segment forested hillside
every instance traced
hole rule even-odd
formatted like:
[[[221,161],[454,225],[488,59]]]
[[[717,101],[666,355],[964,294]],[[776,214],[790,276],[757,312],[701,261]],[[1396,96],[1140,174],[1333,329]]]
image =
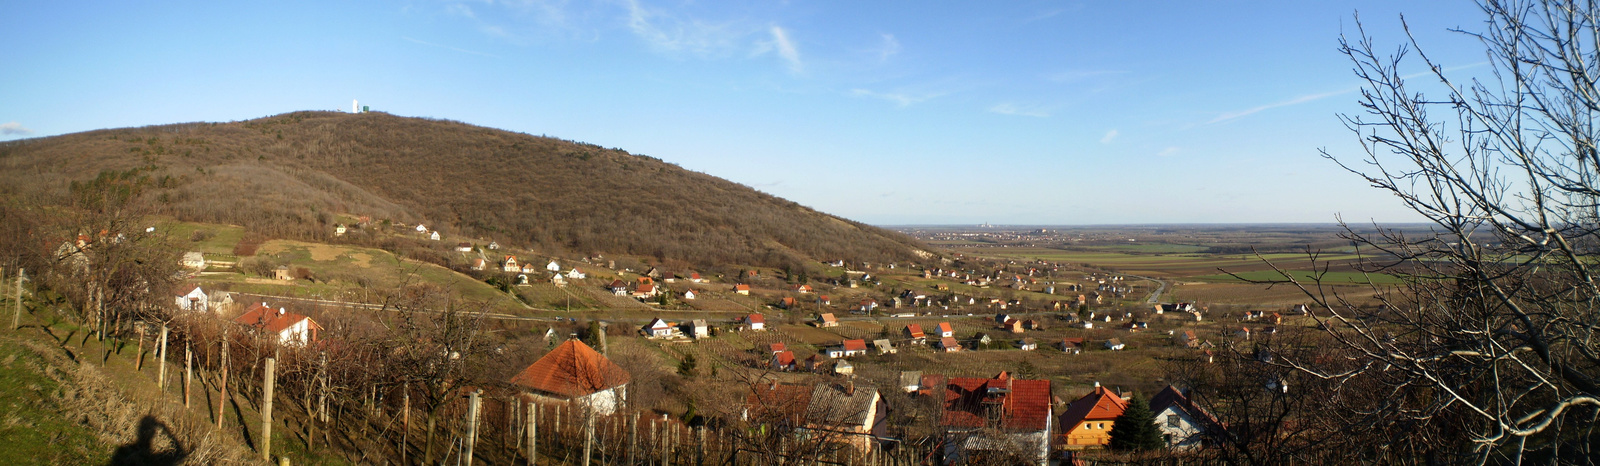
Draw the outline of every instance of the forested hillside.
[[[90,180],[106,170],[149,179],[138,195],[149,197],[157,212],[192,221],[239,224],[269,237],[326,240],[342,216],[368,216],[375,222],[423,223],[446,234],[480,238],[540,250],[576,254],[630,254],[697,264],[789,265],[798,261],[840,259],[875,262],[914,259],[921,245],[907,236],[828,215],[738,184],[618,149],[444,121],[373,113],[299,112],[234,123],[192,123],[106,130],[0,143],[0,194],[65,203],[71,182]]]

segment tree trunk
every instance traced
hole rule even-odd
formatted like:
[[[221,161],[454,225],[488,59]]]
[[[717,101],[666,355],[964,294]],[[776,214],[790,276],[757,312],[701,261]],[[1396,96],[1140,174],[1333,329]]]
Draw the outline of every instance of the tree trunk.
[[[165,394],[165,387],[167,368],[167,355],[169,328],[166,324],[162,324],[159,347],[160,365],[158,375],[158,388]]]
[[[216,422],[219,429],[223,427],[224,411],[228,398],[228,388],[229,372],[231,364],[229,353],[230,346],[226,330],[224,331],[222,341],[220,360],[220,367],[221,375],[219,379],[220,383]]]
[[[434,413],[431,411],[427,413],[425,422],[426,426],[424,452],[424,464],[434,464],[434,437],[436,422]]]
[[[190,408],[190,398],[191,384],[193,376],[193,353],[190,345],[186,340],[185,349],[185,371],[184,380],[182,388],[185,408]]]

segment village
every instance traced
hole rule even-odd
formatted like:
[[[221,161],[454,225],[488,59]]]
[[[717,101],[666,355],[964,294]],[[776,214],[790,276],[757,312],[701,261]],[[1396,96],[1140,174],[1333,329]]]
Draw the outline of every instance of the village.
[[[740,268],[735,276],[653,266],[638,270],[601,257],[563,259],[510,248],[493,241],[453,241],[457,271],[512,296],[527,296],[536,287],[578,297],[577,302],[615,309],[539,310],[500,307],[484,314],[505,320],[504,328],[543,342],[548,351],[494,388],[519,402],[498,406],[501,417],[551,410],[555,421],[578,412],[603,425],[639,416],[682,423],[686,429],[714,429],[733,418],[746,423],[788,425],[801,437],[833,445],[820,451],[862,463],[914,452],[934,452],[946,464],[977,458],[1027,458],[1029,463],[1046,464],[1106,448],[1117,419],[1136,397],[1146,404],[1166,446],[1175,452],[1199,447],[1224,427],[1188,398],[1188,389],[1168,382],[1165,365],[1214,363],[1219,352],[1250,351],[1252,343],[1270,339],[1282,327],[1307,324],[1305,305],[1215,313],[1201,302],[1156,302],[1162,286],[1116,273],[1049,262],[984,259],[962,255],[924,263],[853,264],[842,261],[818,264],[813,278],[789,271]],[[273,288],[238,286],[233,263],[206,262],[206,254],[191,250],[181,262],[191,277],[174,295],[176,310],[226,320],[288,351],[315,351],[339,338],[326,332],[339,307],[368,308],[374,304],[298,298],[284,289],[313,281],[318,272],[279,264],[268,277],[243,279],[245,283],[275,282]],[[629,384],[639,376],[610,361],[620,353],[636,359],[641,355],[705,391],[704,400],[738,400],[697,414],[692,400],[629,397]],[[419,224],[401,236],[421,245],[450,244],[437,232]],[[335,237],[347,234],[347,226],[338,225]],[[719,422],[706,421],[714,413],[726,418]]]

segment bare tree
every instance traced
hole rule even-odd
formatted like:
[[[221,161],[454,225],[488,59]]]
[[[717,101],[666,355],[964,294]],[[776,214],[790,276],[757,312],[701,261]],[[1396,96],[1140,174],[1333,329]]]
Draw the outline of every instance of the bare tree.
[[[1322,154],[1398,199],[1433,225],[1422,236],[1383,228],[1368,234],[1347,226],[1345,235],[1367,253],[1366,271],[1406,276],[1405,286],[1379,295],[1383,306],[1358,306],[1315,284],[1301,286],[1317,304],[1315,313],[1331,340],[1350,351],[1347,368],[1287,356],[1274,363],[1355,389],[1360,386],[1381,403],[1365,407],[1364,419],[1379,428],[1433,433],[1424,441],[1408,435],[1380,441],[1383,446],[1413,453],[1391,461],[1499,462],[1593,460],[1600,433],[1595,431],[1600,410],[1600,287],[1595,278],[1600,242],[1600,88],[1600,4],[1577,0],[1485,0],[1477,5],[1485,16],[1481,32],[1457,31],[1483,44],[1492,72],[1480,79],[1460,80],[1422,52],[1413,35],[1392,54],[1380,53],[1363,29],[1357,40],[1341,39],[1341,51],[1352,60],[1355,74],[1365,82],[1361,95],[1362,113],[1341,117],[1348,128],[1359,135],[1365,154],[1359,159]],[[1403,69],[1415,61],[1426,67],[1422,87],[1434,92],[1425,96]]]

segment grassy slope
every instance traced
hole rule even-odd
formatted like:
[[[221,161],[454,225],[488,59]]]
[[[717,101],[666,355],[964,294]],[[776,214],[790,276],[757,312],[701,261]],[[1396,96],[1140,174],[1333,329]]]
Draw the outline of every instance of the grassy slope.
[[[26,345],[7,328],[6,335],[0,337],[0,401],[0,408],[5,410],[0,419],[0,464],[104,464],[110,461],[115,445],[101,438],[88,426],[68,421],[68,410],[60,403],[62,368],[55,362]]]

